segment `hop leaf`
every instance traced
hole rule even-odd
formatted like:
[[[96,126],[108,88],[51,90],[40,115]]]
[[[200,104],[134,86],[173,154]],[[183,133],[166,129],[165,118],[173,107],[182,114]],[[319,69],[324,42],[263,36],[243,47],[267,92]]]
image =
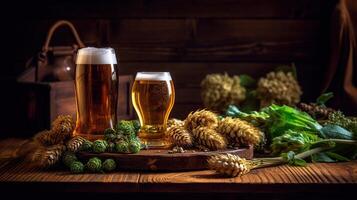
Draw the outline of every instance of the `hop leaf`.
[[[302,152],[308,149],[312,143],[317,141],[320,139],[317,135],[309,133],[309,132],[288,130],[282,135],[274,138],[272,142],[271,147],[272,153],[276,155],[280,155],[281,153],[285,153],[291,151],[293,151],[297,153]]]

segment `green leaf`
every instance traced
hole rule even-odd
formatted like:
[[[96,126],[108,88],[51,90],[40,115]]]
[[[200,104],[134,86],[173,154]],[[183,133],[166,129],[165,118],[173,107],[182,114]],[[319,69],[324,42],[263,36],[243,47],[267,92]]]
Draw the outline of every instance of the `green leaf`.
[[[254,88],[256,85],[256,80],[250,76],[245,74],[239,76],[240,80],[240,85],[247,88]]]
[[[318,153],[311,156],[312,163],[313,162],[320,162],[331,163],[336,162],[336,160],[332,158],[324,152],[320,152],[322,153]]]
[[[334,96],[332,92],[327,92],[329,93],[325,93],[321,95],[317,98],[316,103],[321,106],[322,105],[326,105],[324,104]]]
[[[344,156],[337,153],[331,152],[325,152],[326,155],[330,157],[330,158],[335,160],[338,161],[345,162],[350,161],[350,159]]]
[[[256,90],[250,90],[252,91],[248,91],[246,95],[246,98],[242,103],[240,107],[243,112],[249,112],[254,111],[259,109],[259,101],[256,97]]]
[[[340,126],[331,124],[327,124],[329,125],[324,126],[320,131],[322,137],[327,139],[331,138],[336,139],[344,139],[351,140],[354,138],[352,133],[349,131],[345,129]]]
[[[302,159],[299,158],[295,158],[293,165],[298,166],[302,166],[303,167],[307,165],[306,161]]]

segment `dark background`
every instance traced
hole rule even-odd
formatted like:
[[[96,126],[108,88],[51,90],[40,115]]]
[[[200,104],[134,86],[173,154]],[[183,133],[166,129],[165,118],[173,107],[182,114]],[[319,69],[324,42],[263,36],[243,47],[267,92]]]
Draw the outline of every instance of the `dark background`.
[[[134,74],[138,71],[170,71],[173,77],[177,93],[173,116],[182,117],[191,111],[201,106],[199,82],[207,73],[227,72],[232,75],[246,73],[254,77],[259,77],[274,69],[276,65],[295,63],[298,73],[298,77],[303,89],[303,101],[312,101],[320,94],[322,82],[329,56],[330,16],[336,0],[168,0],[84,1],[28,1],[24,2],[14,1],[2,6],[2,24],[1,34],[3,50],[2,59],[3,64],[0,75],[2,98],[2,126],[17,126],[16,120],[21,110],[14,111],[17,105],[13,97],[22,99],[14,80],[24,71],[26,61],[40,51],[49,28],[56,20],[65,19],[74,23],[84,43],[88,46],[110,46],[115,48],[120,62],[120,74]],[[68,29],[60,29],[54,37],[52,45],[71,45],[74,41]],[[357,1],[347,1],[353,20],[357,22]]]

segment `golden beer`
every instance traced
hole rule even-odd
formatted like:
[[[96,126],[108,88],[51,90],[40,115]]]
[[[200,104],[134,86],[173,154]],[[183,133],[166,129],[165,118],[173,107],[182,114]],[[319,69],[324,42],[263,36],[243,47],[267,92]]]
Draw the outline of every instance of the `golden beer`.
[[[75,78],[75,86],[77,110],[77,118],[75,131],[75,135],[80,135],[90,139],[96,139],[101,138],[105,129],[113,126],[116,121],[118,86],[118,81],[116,65],[117,63],[114,50],[110,48],[83,48],[78,51],[76,63]]]
[[[139,133],[140,140],[152,148],[164,148],[170,145],[169,141],[165,138],[166,124],[170,113],[174,104],[175,94],[174,85],[169,72],[139,72],[136,76],[132,89],[132,101],[141,124],[141,129]]]

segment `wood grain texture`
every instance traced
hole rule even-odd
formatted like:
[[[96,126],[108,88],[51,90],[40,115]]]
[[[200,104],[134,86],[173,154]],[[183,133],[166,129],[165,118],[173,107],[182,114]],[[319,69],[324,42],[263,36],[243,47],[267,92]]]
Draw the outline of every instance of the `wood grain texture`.
[[[216,151],[210,151],[206,152],[195,150],[187,150],[183,153],[168,153],[169,150],[142,150],[136,154],[129,154],[107,153],[98,154],[82,152],[79,153],[79,157],[85,160],[95,156],[102,159],[111,158],[115,159],[118,164],[118,169],[120,170],[124,169],[129,170],[154,171],[185,171],[200,170],[207,169],[207,159],[211,156],[217,154],[224,154],[228,153],[231,154],[236,155],[242,158],[251,159],[253,158],[253,147],[251,146],[246,148],[232,149],[228,149]]]
[[[216,19],[125,19],[114,21],[110,22],[109,39],[111,45],[117,49],[122,62],[135,61],[167,61],[171,60],[190,61],[277,61],[313,61],[318,51],[319,35],[321,35],[320,24],[318,20],[268,20]]]
[[[232,18],[236,17],[243,18],[318,18],[321,16],[323,9],[329,1],[317,0],[312,1],[306,0],[225,0],[172,0],[168,1],[152,0],[131,0],[117,1],[111,0],[99,4],[95,1],[57,1],[55,0],[34,8],[31,12],[25,9],[19,8],[22,15],[30,17],[42,17],[61,18],[65,17],[80,18],[94,18],[98,17],[107,18],[140,18],[144,17],[151,18],[185,18],[189,17],[212,18]],[[22,7],[26,8],[26,4]],[[62,12],[66,10],[68,12]],[[135,10],[135,12],[130,11]]]
[[[192,192],[219,193],[227,192],[242,193],[274,193],[278,194],[291,193],[315,193],[324,192],[324,194],[342,194],[351,193],[356,186],[357,182],[357,161],[341,163],[330,163],[310,164],[306,167],[281,166],[254,170],[245,176],[233,178],[225,178],[209,170],[202,171],[180,172],[161,173],[129,172],[124,171],[107,174],[86,174],[74,175],[59,169],[46,170],[32,169],[27,167],[19,160],[6,159],[8,160],[0,162],[0,191],[44,191],[51,192],[55,191],[60,192],[66,191],[97,192],[110,192],[114,193],[123,192],[183,192],[188,193]],[[10,155],[25,141],[20,139],[8,139],[0,141],[0,152],[8,152],[3,155]]]

